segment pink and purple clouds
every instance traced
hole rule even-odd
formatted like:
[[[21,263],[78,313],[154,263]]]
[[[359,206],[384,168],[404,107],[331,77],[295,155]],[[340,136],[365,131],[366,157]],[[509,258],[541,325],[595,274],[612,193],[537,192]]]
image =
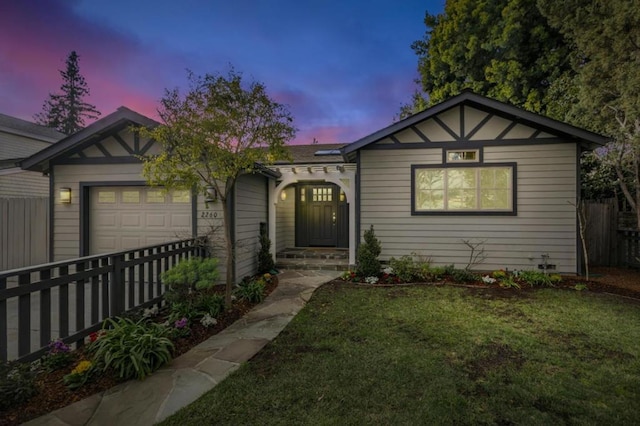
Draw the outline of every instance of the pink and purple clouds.
[[[93,0],[22,0],[3,4],[0,8],[0,112],[29,120],[39,111],[49,92],[56,92],[61,84],[59,74],[70,51],[75,50],[80,55],[80,68],[91,90],[90,101],[105,115],[122,105],[157,119],[156,108],[165,88],[186,87],[186,68],[198,74],[226,72],[230,64],[247,76],[263,82],[275,99],[288,105],[299,131],[294,143],[311,143],[314,138],[323,143],[350,142],[391,123],[401,104],[409,100],[415,86],[417,59],[409,45],[424,34],[424,12],[436,13],[442,10],[444,1],[407,0],[397,4],[386,1],[322,1],[302,2],[291,0],[229,2],[198,0],[167,2],[149,0],[97,2]]]

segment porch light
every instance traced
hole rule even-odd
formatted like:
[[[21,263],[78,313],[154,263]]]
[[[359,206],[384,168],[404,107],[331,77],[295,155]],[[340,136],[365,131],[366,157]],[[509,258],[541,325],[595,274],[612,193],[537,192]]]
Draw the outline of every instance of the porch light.
[[[287,197],[287,195],[285,191],[286,190],[282,190],[280,195],[280,199],[283,201],[285,201]]]
[[[59,191],[60,202],[63,204],[70,204],[71,202],[71,188],[67,187],[61,187]]]
[[[218,194],[216,190],[213,186],[207,186],[206,191],[205,203],[212,203],[217,201],[218,199]]]

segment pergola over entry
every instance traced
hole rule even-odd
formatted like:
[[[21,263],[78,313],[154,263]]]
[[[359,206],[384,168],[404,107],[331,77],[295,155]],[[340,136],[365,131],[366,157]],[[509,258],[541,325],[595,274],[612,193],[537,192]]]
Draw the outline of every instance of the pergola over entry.
[[[344,193],[348,206],[349,233],[348,237],[349,245],[349,264],[355,264],[356,237],[356,164],[343,163],[345,164],[332,164],[286,165],[274,167],[281,173],[282,177],[278,182],[270,181],[269,196],[269,236],[273,247],[277,247],[276,240],[277,231],[276,208],[282,192],[286,187],[299,183],[332,183],[339,187]],[[275,256],[275,249],[273,255]]]

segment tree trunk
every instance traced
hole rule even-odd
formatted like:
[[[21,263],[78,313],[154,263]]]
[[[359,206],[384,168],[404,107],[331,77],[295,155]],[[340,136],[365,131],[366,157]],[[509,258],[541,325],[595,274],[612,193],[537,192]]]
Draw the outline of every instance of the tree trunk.
[[[230,213],[228,210],[227,195],[226,193],[224,199],[221,198],[221,202],[223,211],[223,219],[225,240],[226,256],[226,270],[225,293],[225,306],[228,310],[232,305],[232,301],[233,273],[233,258],[234,254],[231,228]]]

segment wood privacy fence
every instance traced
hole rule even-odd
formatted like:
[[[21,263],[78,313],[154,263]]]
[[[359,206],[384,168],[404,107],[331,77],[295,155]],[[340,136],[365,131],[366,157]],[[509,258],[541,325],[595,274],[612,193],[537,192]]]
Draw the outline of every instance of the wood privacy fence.
[[[7,199],[0,199],[0,271],[44,263],[49,260],[49,198],[11,198]]]
[[[104,319],[119,315],[128,310],[147,307],[160,303],[164,290],[159,276],[182,259],[207,256],[207,243],[205,238],[195,238],[114,253],[86,257],[0,272],[0,362],[10,360],[31,361],[43,355],[52,339],[60,338],[66,343],[81,346],[86,336],[100,329]]]
[[[640,267],[640,232],[636,229],[629,228],[629,224],[636,223],[631,213],[626,211],[621,212],[615,199],[598,201],[586,201],[584,207],[586,218],[586,239],[590,266],[607,266]]]

